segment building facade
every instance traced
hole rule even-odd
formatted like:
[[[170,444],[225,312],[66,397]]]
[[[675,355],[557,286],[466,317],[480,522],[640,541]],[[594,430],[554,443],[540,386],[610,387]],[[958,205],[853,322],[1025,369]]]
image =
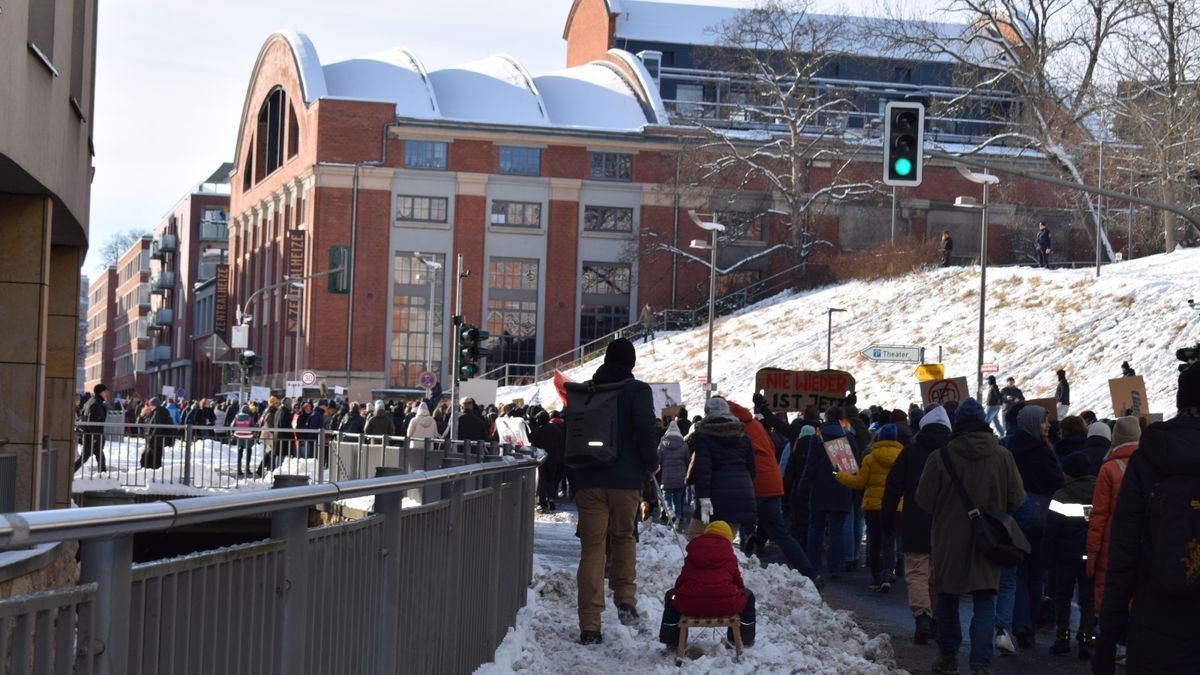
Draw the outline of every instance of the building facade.
[[[116,267],[109,267],[99,272],[88,288],[88,310],[86,316],[85,376],[81,393],[92,391],[96,385],[103,383],[107,386],[113,382],[114,371],[113,364],[113,336],[111,330],[114,323],[116,308]]]
[[[0,451],[17,455],[16,508],[20,510],[69,504],[71,467],[74,459],[73,417],[76,369],[80,266],[87,247],[93,130],[96,6],[95,0],[18,0],[4,4],[0,30],[0,135],[0,253],[0,315],[5,318],[0,345]],[[57,449],[57,464],[50,464],[42,449],[44,437]],[[49,501],[49,485],[54,485],[54,502]]]
[[[137,399],[146,400],[150,395],[147,367],[153,347],[149,335],[153,281],[150,264],[152,240],[151,235],[146,235],[132,243],[119,260],[115,270],[115,290],[113,296],[113,309],[106,339],[111,340],[112,376],[107,384],[115,397],[125,400]]]
[[[153,396],[170,392],[173,397],[199,398],[208,396],[215,392],[211,350],[197,350],[195,346],[213,333],[211,326],[198,322],[196,290],[200,285],[217,279],[219,271],[227,265],[230,164],[224,164],[177,202],[154,230],[150,256],[154,282],[151,287],[152,307],[148,325],[153,345],[147,365],[148,373],[148,389]]]

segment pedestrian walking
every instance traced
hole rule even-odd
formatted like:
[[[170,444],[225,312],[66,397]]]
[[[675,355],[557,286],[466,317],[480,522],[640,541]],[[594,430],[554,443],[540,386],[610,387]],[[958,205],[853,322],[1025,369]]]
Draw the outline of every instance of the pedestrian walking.
[[[643,343],[644,344],[649,340],[653,340],[655,336],[656,320],[655,312],[648,302],[643,308],[639,316],[639,322],[641,326]]]
[[[948,230],[944,230],[941,236],[940,250],[941,256],[941,267],[949,267],[954,247],[954,242]]]
[[[667,502],[664,506],[672,509],[677,519],[677,525],[682,522],[687,489],[685,480],[689,454],[688,447],[679,428],[678,420],[672,418],[658,446],[658,462],[660,469],[660,484]]]
[[[1089,519],[1086,551],[1089,576],[1094,579],[1094,589],[1095,607],[1100,608],[1103,597],[1108,566],[1111,522],[1117,506],[1123,480],[1132,457],[1138,450],[1142,432],[1138,419],[1131,416],[1119,418],[1114,426],[1114,437],[1111,451],[1107,453],[1099,470]]]
[[[1062,420],[1068,416],[1070,405],[1070,386],[1066,376],[1066,370],[1060,369],[1056,372],[1057,380],[1055,395],[1057,414],[1057,419]]]
[[[1038,230],[1035,241],[1035,249],[1037,253],[1039,267],[1045,268],[1049,268],[1049,256],[1051,253],[1051,233],[1044,221],[1038,223]]]
[[[564,446],[564,425],[561,418],[554,419],[544,409],[536,414],[529,436],[530,443],[533,447],[541,449],[546,453],[546,458],[538,470],[537,491],[540,509],[544,512],[553,512],[556,507],[554,501],[563,466]]]
[[[436,438],[438,434],[436,421],[425,403],[421,403],[417,406],[415,414],[410,421],[406,431],[406,437],[410,448],[424,448],[424,438]]]
[[[987,379],[988,384],[988,388],[985,400],[986,406],[986,422],[994,428],[998,436],[1002,437],[1005,436],[1005,430],[1003,424],[1003,419],[1000,414],[1003,401],[996,379],[994,375],[989,375]]]
[[[696,497],[694,516],[688,531],[689,540],[699,536],[710,520],[724,520],[737,532],[741,526],[755,525],[757,521],[757,508],[753,483],[756,467],[753,448],[743,425],[732,413],[725,399],[713,396],[705,402],[705,417],[695,425],[688,441],[694,455],[690,478]]]
[[[846,438],[853,450],[857,448],[855,441],[841,425],[843,411],[835,406],[826,410],[825,423],[819,427],[818,434],[811,437],[802,476],[798,485],[799,490],[809,492],[807,542],[807,554],[816,571],[820,573],[824,558],[829,579],[838,579],[844,567],[847,547],[846,536],[847,519],[852,511],[851,500],[851,490],[837,481],[834,477],[836,470],[825,449],[825,444],[840,438]],[[828,530],[829,544],[823,557],[824,542]]]
[[[889,593],[892,580],[890,576],[885,576],[885,570],[890,574],[895,565],[893,538],[890,528],[884,528],[882,514],[883,497],[888,475],[903,447],[897,440],[897,430],[894,424],[889,423],[879,429],[867,455],[856,473],[840,471],[834,476],[838,482],[852,489],[863,491],[862,506],[866,525],[868,545],[868,559],[871,575],[870,591]]]
[[[1088,528],[1087,513],[1091,506],[1097,478],[1091,474],[1089,461],[1086,455],[1078,452],[1067,457],[1062,464],[1065,481],[1062,487],[1054,493],[1049,509],[1040,555],[1044,569],[1053,576],[1053,596],[1056,638],[1050,649],[1051,654],[1062,655],[1071,651],[1071,624],[1072,600],[1077,589],[1080,616],[1077,633],[1078,655],[1081,660],[1090,660],[1095,623],[1093,596],[1094,585],[1087,571],[1086,541]]]
[[[79,413],[80,421],[87,423],[82,429],[82,451],[74,464],[74,471],[78,471],[90,458],[95,457],[99,472],[107,472],[106,458],[103,451],[104,441],[104,424],[107,419],[108,409],[109,391],[106,385],[99,383],[94,386],[92,395],[83,405]]]
[[[233,419],[232,427],[238,455],[237,477],[241,478],[250,473],[254,443],[254,435],[253,430],[254,422],[249,406],[245,404]],[[243,471],[243,456],[245,460],[245,467]]]

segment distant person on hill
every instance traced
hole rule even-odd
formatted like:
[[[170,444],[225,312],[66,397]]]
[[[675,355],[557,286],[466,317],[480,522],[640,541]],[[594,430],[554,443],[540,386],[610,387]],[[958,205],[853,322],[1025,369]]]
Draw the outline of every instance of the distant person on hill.
[[[1134,377],[1136,374],[1134,370],[1130,365],[1128,361],[1124,361],[1121,365],[1122,377]]]
[[[1039,267],[1045,268],[1049,268],[1049,256],[1051,252],[1051,234],[1044,220],[1038,224],[1038,232],[1036,238],[1035,248],[1038,255]]]
[[[1001,394],[994,375],[989,375],[987,379],[988,387],[985,400],[986,404],[986,417],[987,423],[993,427],[999,436],[1003,437],[1006,434],[1003,426],[1003,420],[1000,415],[1001,408],[1003,401]]]
[[[639,316],[639,322],[642,328],[643,345],[648,340],[653,340],[655,336],[654,334],[656,323],[656,319],[654,311],[650,304],[646,303]]]
[[[947,267],[950,265],[950,261],[954,246],[953,240],[948,230],[944,230],[941,237],[941,243],[940,248],[942,260],[941,263],[941,267]]]
[[[1066,376],[1066,371],[1060,368],[1057,372],[1057,383],[1055,396],[1057,407],[1057,416],[1060,420],[1064,418],[1068,415],[1070,404],[1070,386]]]

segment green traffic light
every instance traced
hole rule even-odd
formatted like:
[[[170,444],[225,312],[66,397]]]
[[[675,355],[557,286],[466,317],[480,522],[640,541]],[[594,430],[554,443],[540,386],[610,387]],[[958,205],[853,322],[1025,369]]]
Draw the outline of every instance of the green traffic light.
[[[913,167],[911,160],[901,157],[893,161],[893,170],[896,175],[902,177],[907,177],[912,173]]]

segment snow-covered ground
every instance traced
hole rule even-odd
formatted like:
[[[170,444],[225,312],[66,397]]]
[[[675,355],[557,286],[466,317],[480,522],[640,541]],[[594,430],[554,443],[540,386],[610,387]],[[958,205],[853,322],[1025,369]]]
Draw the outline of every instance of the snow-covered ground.
[[[1098,280],[1093,269],[1048,270],[1026,267],[988,268],[986,362],[999,364],[998,381],[1013,375],[1027,399],[1053,396],[1058,368],[1066,369],[1071,382],[1072,410],[1094,409],[1101,417],[1113,414],[1108,379],[1120,376],[1120,362],[1127,360],[1146,381],[1150,411],[1173,416],[1178,364],[1174,350],[1200,342],[1200,313],[1187,307],[1187,298],[1200,299],[1200,249],[1191,249],[1105,266]],[[909,402],[921,400],[913,365],[873,363],[858,353],[872,344],[924,346],[928,361],[936,361],[940,345],[947,377],[966,376],[974,390],[978,333],[979,267],[951,267],[880,281],[857,281],[799,293],[785,293],[716,321],[713,378],[722,394],[749,404],[756,372],[763,367],[818,371],[826,367],[826,308],[846,308],[848,312],[833,315],[832,367],[850,372],[857,380],[860,406],[874,404],[906,408]],[[697,377],[705,374],[708,330],[703,326],[690,331],[662,336],[638,348],[637,377],[648,382],[680,382],[685,404],[698,414],[704,391]],[[543,402],[558,401],[551,383],[500,389],[498,400],[532,399],[536,389]],[[593,361],[566,373],[575,380],[589,379],[599,362]]]
[[[734,661],[734,653],[713,630],[692,630],[689,637],[689,651],[698,647],[702,655],[686,661],[681,669],[674,666],[675,651],[656,641],[665,592],[672,586],[683,564],[683,537],[658,524],[643,528],[638,549],[638,608],[644,619],[640,630],[620,625],[609,595],[603,621],[604,644],[584,647],[578,641],[576,566],[579,557],[574,514],[560,512],[536,517],[535,534],[534,580],[526,607],[519,612],[516,624],[497,650],[494,662],[481,667],[476,673],[491,675],[506,673],[572,673],[613,675],[617,673],[779,673],[878,674],[894,672],[893,652],[888,635],[867,636],[846,612],[834,610],[823,603],[814,587],[803,576],[781,565],[762,566],[738,553],[745,585],[755,592],[757,601],[757,634],[755,647],[747,648],[740,662]]]

